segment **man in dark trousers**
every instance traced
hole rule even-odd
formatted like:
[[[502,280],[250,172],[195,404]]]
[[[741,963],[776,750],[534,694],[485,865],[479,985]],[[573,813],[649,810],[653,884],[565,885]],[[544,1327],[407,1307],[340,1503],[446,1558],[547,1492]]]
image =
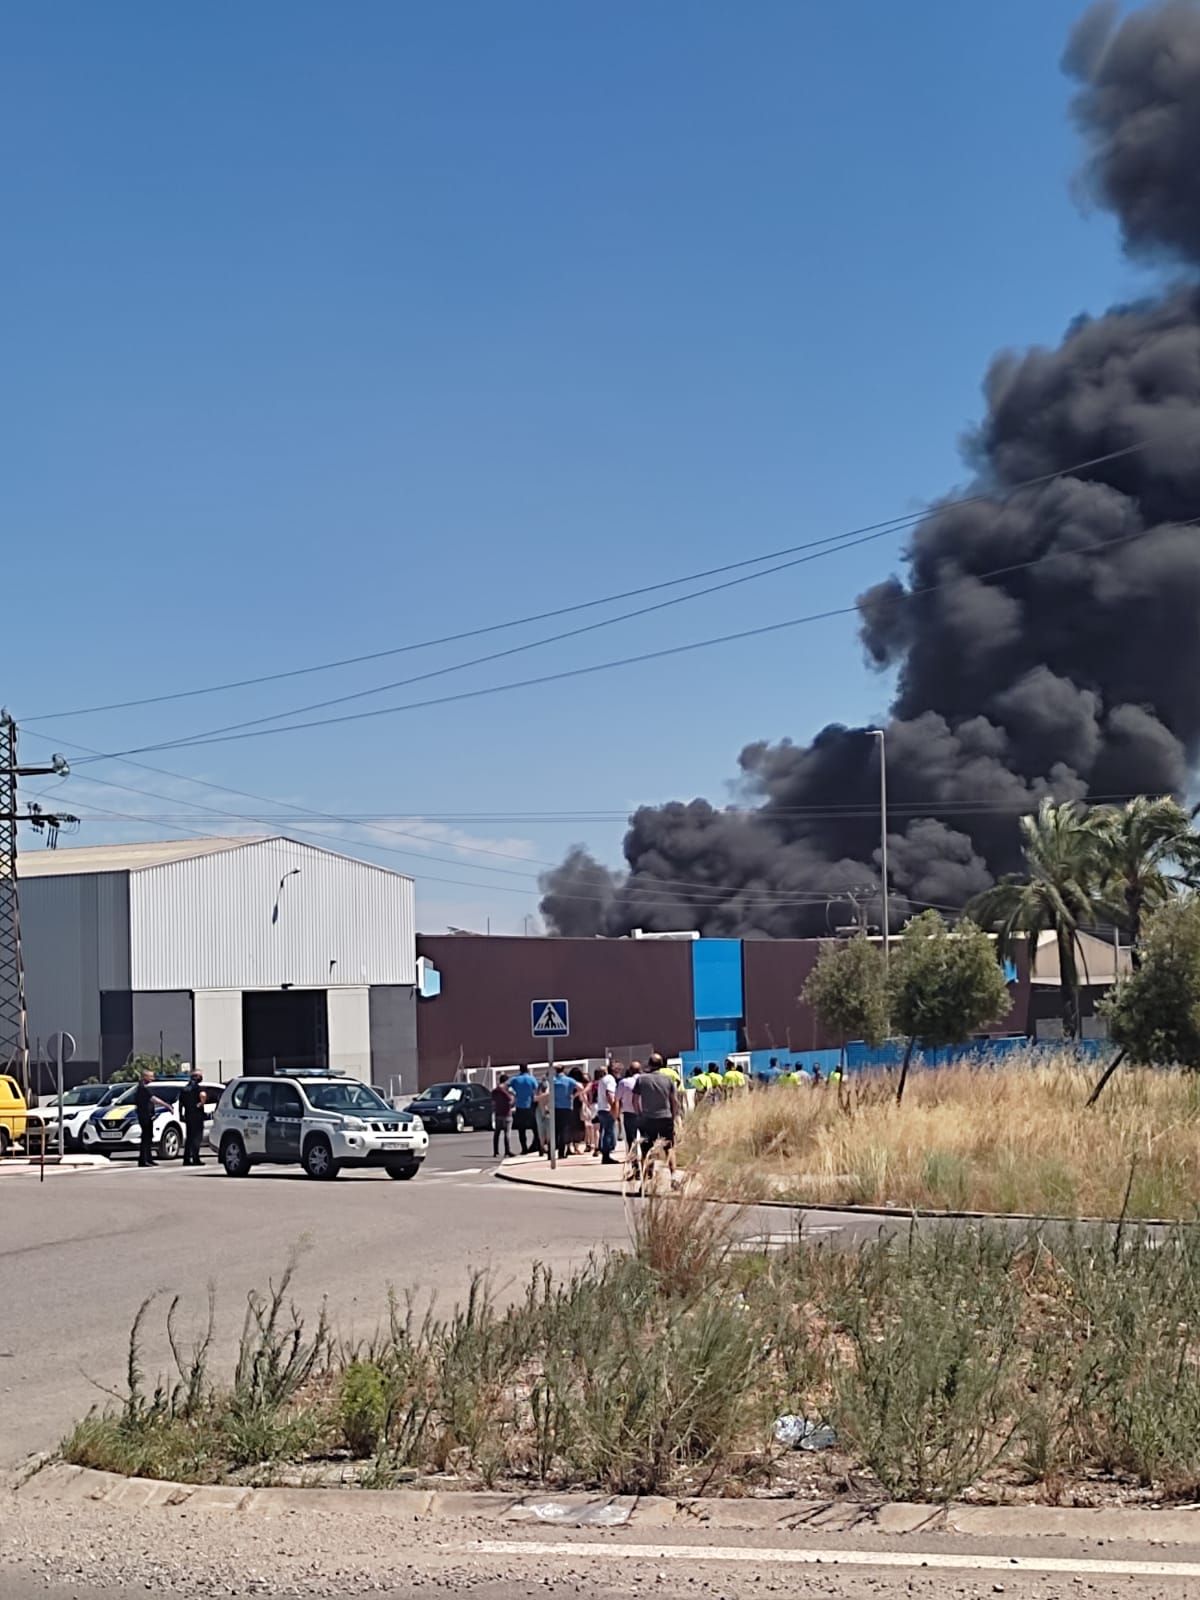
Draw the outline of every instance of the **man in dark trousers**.
[[[199,1166],[203,1164],[200,1154],[204,1131],[206,1095],[202,1087],[202,1074],[198,1068],[193,1068],[190,1078],[182,1091],[181,1100],[185,1131],[185,1139],[183,1161],[184,1166]]]
[[[134,1104],[140,1132],[139,1157],[139,1167],[149,1167],[157,1164],[152,1153],[153,1143],[153,1125],[155,1102],[150,1086],[153,1081],[153,1074],[148,1071],[143,1073],[135,1093]]]

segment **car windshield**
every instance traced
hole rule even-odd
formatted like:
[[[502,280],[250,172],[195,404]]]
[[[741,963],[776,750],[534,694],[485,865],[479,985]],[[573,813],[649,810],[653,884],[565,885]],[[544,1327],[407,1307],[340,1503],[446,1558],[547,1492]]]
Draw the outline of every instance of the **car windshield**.
[[[304,1085],[309,1100],[314,1107],[324,1110],[346,1112],[391,1113],[392,1109],[380,1095],[364,1084],[352,1082],[310,1083]]]
[[[114,1094],[112,1086],[101,1084],[85,1084],[67,1091],[62,1097],[62,1105],[64,1109],[99,1106]],[[42,1109],[57,1109],[59,1105],[59,1097],[55,1096],[41,1102]]]
[[[456,1084],[444,1083],[435,1085],[421,1093],[419,1099],[427,1101],[452,1101],[461,1099],[463,1095],[463,1086]]]

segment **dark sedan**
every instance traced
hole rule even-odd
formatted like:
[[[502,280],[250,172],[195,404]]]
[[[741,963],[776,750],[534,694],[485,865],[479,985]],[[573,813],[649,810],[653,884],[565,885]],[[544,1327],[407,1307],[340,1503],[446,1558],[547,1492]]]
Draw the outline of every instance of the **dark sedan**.
[[[424,1090],[406,1109],[419,1117],[430,1131],[449,1131],[461,1133],[468,1127],[484,1131],[491,1127],[492,1115],[490,1092],[480,1083],[441,1083]]]

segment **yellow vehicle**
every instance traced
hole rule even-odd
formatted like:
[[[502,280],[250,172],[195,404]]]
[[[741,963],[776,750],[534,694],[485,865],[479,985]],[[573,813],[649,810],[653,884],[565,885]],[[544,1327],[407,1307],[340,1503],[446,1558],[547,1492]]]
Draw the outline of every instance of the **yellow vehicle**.
[[[0,1074],[0,1157],[8,1154],[13,1144],[24,1139],[26,1130],[27,1112],[26,1102],[16,1078]]]

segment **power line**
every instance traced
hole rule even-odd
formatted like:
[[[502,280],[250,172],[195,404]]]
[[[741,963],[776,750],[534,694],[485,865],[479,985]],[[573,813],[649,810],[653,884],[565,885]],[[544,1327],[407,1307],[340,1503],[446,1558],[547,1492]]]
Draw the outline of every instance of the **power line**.
[[[338,814],[336,820],[343,825],[364,827],[399,822],[485,825],[561,825],[590,821],[629,820],[639,806],[616,809],[535,813],[525,812],[452,812],[416,811],[405,813],[348,812]],[[786,807],[764,802],[761,806],[741,808],[714,808],[712,815],[718,819],[771,822],[793,818],[804,820],[878,819],[879,803],[812,804]],[[933,798],[888,804],[888,814],[921,817],[992,815],[1023,815],[1035,810],[1043,796],[1037,795],[999,804]],[[1090,806],[1122,803],[1136,797],[1133,793],[1104,795],[1090,793],[1078,802]],[[138,813],[142,819],[166,825],[190,820],[185,813]],[[251,819],[265,825],[289,822],[289,817],[277,813],[254,812]],[[432,838],[430,842],[465,850],[477,848],[449,840]],[[513,855],[512,859],[537,864],[537,858]],[[208,780],[190,779],[199,785]],[[687,806],[689,802],[665,802]],[[662,809],[657,803],[649,809]],[[102,781],[88,777],[87,782]]]
[[[684,896],[703,893],[721,895],[720,899],[694,901],[695,909],[714,909],[740,893],[749,892],[752,886],[708,885],[663,880],[657,894],[638,893],[637,907],[648,910],[675,909]],[[756,886],[752,891],[756,899],[780,909],[790,906],[818,905],[839,894],[839,890],[774,890]],[[543,892],[536,886],[525,888],[507,884],[485,884],[420,872],[409,874],[419,882],[529,896]],[[112,819],[153,824],[153,819],[139,813],[131,813],[98,806],[89,802],[77,802],[86,812]],[[556,898],[585,903],[603,903],[608,896],[573,892],[556,893]],[[329,836],[293,825],[291,831],[328,848]],[[230,835],[210,833],[185,825],[183,831],[198,839],[226,839]],[[237,813],[201,806],[197,807],[240,821],[256,820]],[[55,799],[51,792],[29,791],[37,799]],[[932,905],[936,903],[912,900],[913,904]],[[398,850],[397,854],[414,854]]]
[[[844,541],[832,548],[797,557],[760,571],[725,580],[693,592],[605,618],[597,622],[530,640],[516,645],[384,684],[250,719],[205,730],[178,742],[181,746],[248,729],[260,728],[283,719],[358,701],[389,691],[453,674],[479,665],[491,663],[553,644],[571,640],[693,600],[715,594],[878,539],[898,529],[889,528]]]
[[[28,721],[46,721],[174,702],[329,671],[484,636],[707,579],[822,546],[869,535],[882,535],[909,527],[935,512],[1001,498],[1137,453],[1147,446],[1144,440],[1005,487],[1002,491],[988,490],[927,504],[918,511],[700,571],[532,614],[429,639],[321,663],[163,694],[34,715]],[[670,603],[680,603],[696,596],[690,594]]]
[[[286,726],[210,736],[161,741],[100,754],[83,761],[120,759],[161,750],[202,748],[211,745],[260,738],[400,714],[598,674],[632,665],[667,659],[855,613],[856,603],[798,617],[588,665],[476,688],[414,702],[293,723]],[[935,583],[906,591],[903,598],[906,604],[963,581],[978,582],[1059,560],[1118,548],[1159,532],[1196,525],[1200,517],[1142,529],[1120,537],[1046,552],[1039,556],[979,573],[959,573]]]

